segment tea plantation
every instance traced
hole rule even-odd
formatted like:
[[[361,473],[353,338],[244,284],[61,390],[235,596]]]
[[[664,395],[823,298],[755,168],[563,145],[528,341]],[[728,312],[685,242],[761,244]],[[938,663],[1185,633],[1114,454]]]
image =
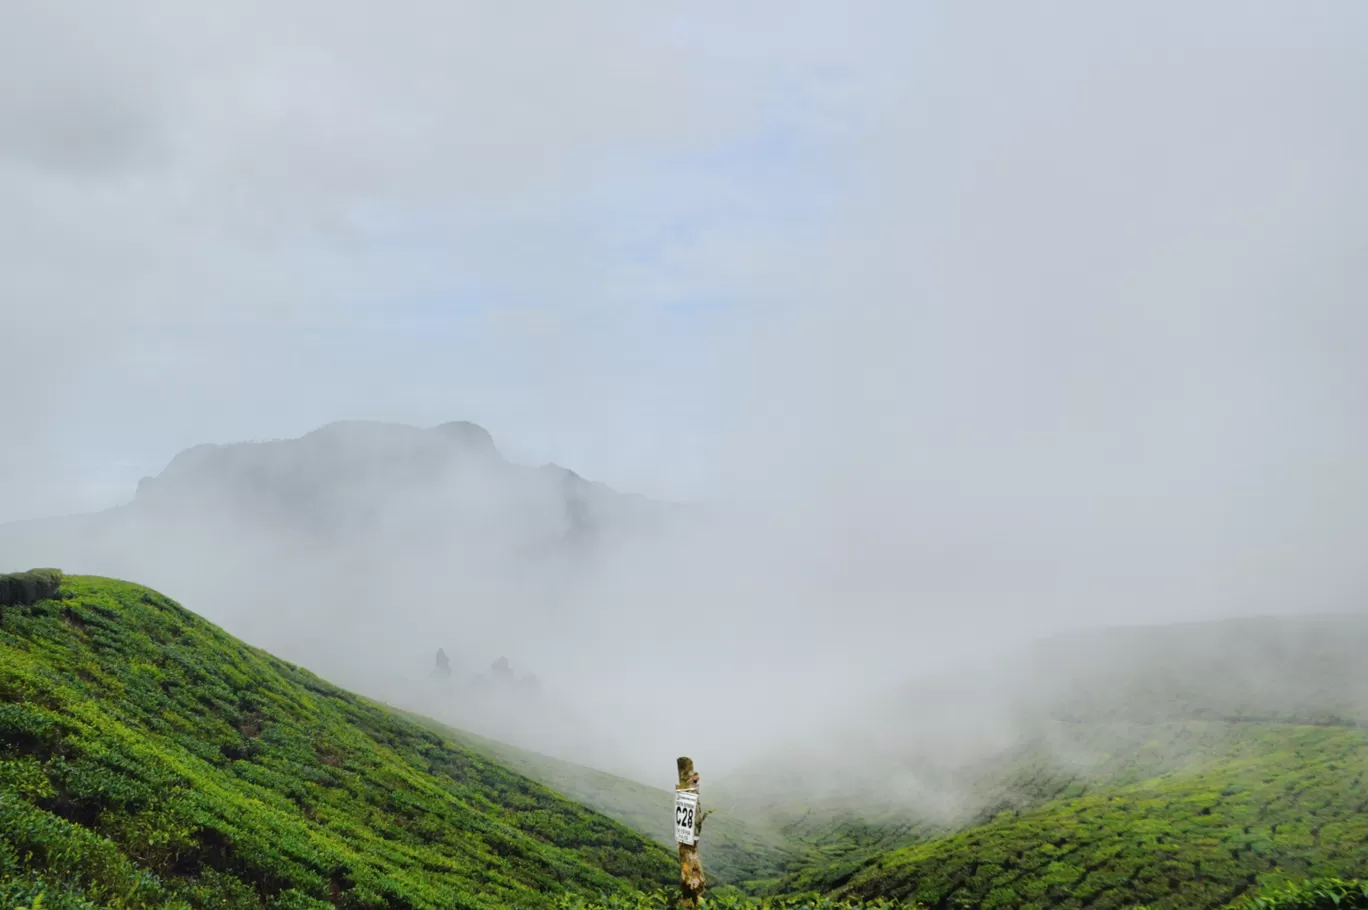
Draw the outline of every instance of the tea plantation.
[[[914,899],[930,907],[1053,908],[1217,908],[1289,882],[1315,877],[1361,875],[1368,867],[1368,737],[1361,729],[1288,725],[1191,723],[1156,727],[1154,737],[1203,736],[1215,728],[1223,747],[1178,770],[1131,784],[1106,786],[1029,810],[1006,811],[990,822],[947,837],[888,852],[838,880],[818,883],[840,897]]]
[[[1368,906],[1368,881],[1324,878],[1266,887],[1257,894],[1237,900],[1229,910],[1365,910]],[[705,897],[696,910],[896,910],[927,910],[927,905],[915,902],[876,899],[867,902],[816,895],[809,896],[755,898],[731,892]],[[652,893],[639,893],[596,900],[575,896],[563,896],[557,903],[557,910],[662,910],[674,904],[673,895],[659,891]],[[988,905],[958,901],[951,906],[970,908]],[[1152,910],[1152,905],[1132,903],[1132,910]]]
[[[557,895],[601,896],[667,887],[678,873],[669,851],[614,822],[376,705],[240,642],[163,596],[133,584],[95,578],[42,576],[10,586],[0,612],[0,907],[87,908],[451,908],[545,906]]]
[[[0,588],[0,908],[32,910],[165,907],[273,909],[551,907],[567,910],[644,910],[672,905],[677,864],[658,829],[668,793],[484,740],[379,706],[243,643],[153,591],[136,585],[45,570],[6,578]],[[1106,757],[1080,777],[1029,746],[983,774],[981,797],[1003,810],[946,830],[905,819],[811,814],[804,823],[779,829],[741,815],[728,819],[704,907],[724,910],[856,910],[870,908],[1065,910],[1313,910],[1368,907],[1368,736],[1358,724],[1188,719],[1168,722],[1076,725],[1075,741]],[[612,813],[618,822],[552,791],[552,787]]]

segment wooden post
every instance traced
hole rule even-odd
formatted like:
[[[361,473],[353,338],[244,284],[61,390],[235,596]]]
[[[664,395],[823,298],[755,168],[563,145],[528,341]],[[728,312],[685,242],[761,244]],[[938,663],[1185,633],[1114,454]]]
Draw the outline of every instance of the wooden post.
[[[701,834],[702,817],[700,814],[693,822],[695,836],[692,843],[679,842],[678,847],[681,866],[681,880],[682,904],[689,907],[696,906],[698,899],[703,896],[706,884],[701,864],[698,855],[698,835]],[[691,790],[697,793],[700,777],[695,771],[692,759],[680,756],[677,760],[678,780],[676,790]]]

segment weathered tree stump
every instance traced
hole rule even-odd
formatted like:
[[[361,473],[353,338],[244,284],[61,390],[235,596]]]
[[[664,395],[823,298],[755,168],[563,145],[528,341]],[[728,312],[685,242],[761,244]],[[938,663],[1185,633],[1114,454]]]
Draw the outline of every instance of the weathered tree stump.
[[[698,852],[698,837],[701,833],[703,814],[699,813],[694,822],[695,839],[693,844],[679,843],[678,848],[681,867],[681,893],[683,906],[696,906],[698,899],[704,895],[706,883]],[[690,790],[697,791],[700,777],[695,771],[692,759],[680,756],[677,760],[678,780],[676,790]]]

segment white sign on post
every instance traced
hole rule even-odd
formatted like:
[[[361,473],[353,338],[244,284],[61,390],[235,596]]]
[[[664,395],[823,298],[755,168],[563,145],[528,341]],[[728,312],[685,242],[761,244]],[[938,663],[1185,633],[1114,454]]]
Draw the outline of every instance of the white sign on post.
[[[675,839],[678,844],[692,845],[696,842],[695,829],[695,818],[698,802],[698,792],[689,790],[676,790],[675,811]]]

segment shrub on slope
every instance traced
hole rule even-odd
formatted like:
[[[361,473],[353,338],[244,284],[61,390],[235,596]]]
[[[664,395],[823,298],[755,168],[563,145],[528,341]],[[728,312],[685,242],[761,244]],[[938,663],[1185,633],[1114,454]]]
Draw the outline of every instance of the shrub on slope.
[[[62,579],[62,572],[54,569],[34,569],[27,572],[0,574],[0,607],[29,605],[54,596],[59,589]]]
[[[664,886],[677,874],[669,853],[622,827],[307,672],[247,646],[153,591],[119,581],[67,577],[55,598],[0,611],[0,906],[22,905],[42,893],[44,907],[432,908],[543,905],[558,890],[591,894]]]
[[[868,902],[836,900],[820,896],[752,897],[730,889],[711,891],[700,901],[696,910],[926,910],[922,905],[879,900]],[[677,895],[673,892],[658,892],[617,895],[604,899],[587,899],[577,896],[565,896],[558,900],[555,910],[664,910],[678,905]]]
[[[1106,910],[1143,904],[1154,910],[1216,908],[1263,887],[1294,878],[1358,874],[1368,866],[1368,735],[1355,728],[1229,724],[1238,733],[1229,750],[1181,770],[1126,786],[1104,788],[1027,811],[1006,811],[993,822],[949,837],[889,852],[860,869],[834,891],[839,897],[916,899],[931,907],[1033,908]]]
[[[1248,902],[1239,905],[1240,910],[1368,910],[1368,881],[1352,881],[1330,878],[1288,884],[1276,889],[1270,889]]]

